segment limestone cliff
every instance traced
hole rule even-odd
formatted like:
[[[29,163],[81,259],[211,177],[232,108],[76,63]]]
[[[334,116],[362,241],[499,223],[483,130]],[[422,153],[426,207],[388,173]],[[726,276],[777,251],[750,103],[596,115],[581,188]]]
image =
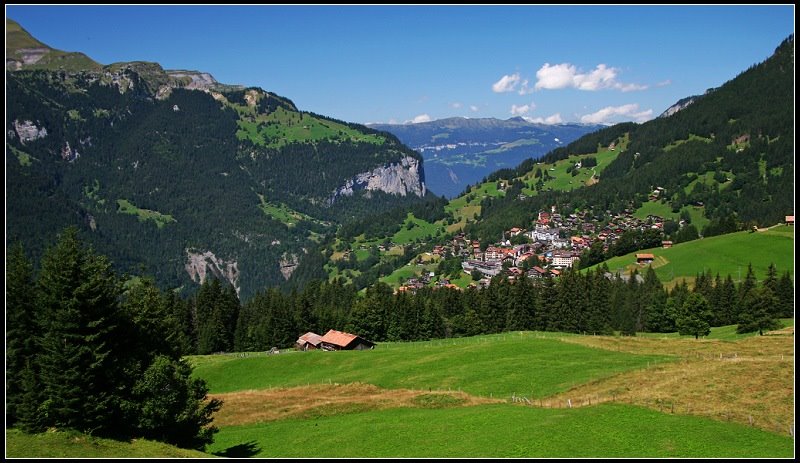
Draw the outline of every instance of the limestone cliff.
[[[203,252],[191,249],[186,249],[187,257],[187,261],[185,265],[185,269],[193,281],[202,284],[206,279],[209,273],[219,279],[228,281],[232,284],[238,295],[240,291],[238,263],[235,260],[227,261],[216,257],[214,253],[210,251]]]
[[[359,173],[334,191],[329,201],[332,205],[340,196],[351,196],[354,192],[362,190],[373,191],[382,191],[386,193],[404,196],[411,194],[415,194],[420,197],[425,195],[426,189],[421,161],[409,156],[405,156],[396,163],[390,163],[367,172]]]

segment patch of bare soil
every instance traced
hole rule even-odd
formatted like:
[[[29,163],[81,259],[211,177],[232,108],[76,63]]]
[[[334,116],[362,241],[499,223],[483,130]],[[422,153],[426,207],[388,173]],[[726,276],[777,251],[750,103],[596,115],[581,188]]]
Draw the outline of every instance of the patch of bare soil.
[[[383,389],[372,385],[360,383],[346,384],[316,385],[288,388],[275,388],[263,390],[254,390],[208,395],[223,400],[223,406],[215,415],[214,424],[220,426],[241,425],[292,418],[305,418],[401,407],[424,407],[431,403],[453,406],[466,406],[490,403],[505,402],[500,399],[493,399],[471,396],[462,392],[422,391],[403,389]],[[435,400],[440,396],[448,396],[443,400]]]

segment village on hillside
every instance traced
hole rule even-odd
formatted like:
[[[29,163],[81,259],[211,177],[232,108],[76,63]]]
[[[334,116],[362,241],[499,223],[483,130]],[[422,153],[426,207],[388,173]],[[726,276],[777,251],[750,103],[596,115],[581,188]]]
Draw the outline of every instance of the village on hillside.
[[[603,243],[603,253],[625,232],[654,230],[663,236],[664,218],[650,214],[644,219],[637,218],[627,209],[621,214],[613,215],[608,211],[611,219],[603,224],[587,213],[563,215],[556,212],[555,205],[550,211],[539,211],[537,219],[530,228],[514,227],[504,232],[501,240],[486,246],[483,250],[480,242],[461,233],[454,236],[448,243],[435,246],[429,255],[439,258],[460,257],[462,270],[466,273],[480,278],[469,284],[481,287],[487,286],[491,278],[502,274],[511,279],[526,277],[533,279],[556,278],[565,270],[577,265],[582,252],[598,241]],[[424,272],[418,277],[408,279],[397,291],[414,291],[430,284],[435,275],[431,272]],[[636,255],[638,264],[649,264],[654,258],[653,254],[642,253]],[[434,284],[439,287],[458,287],[445,278],[439,278]],[[666,248],[673,246],[671,241],[662,240],[661,245]],[[652,195],[656,196],[662,191],[655,189]],[[527,241],[522,244],[511,244],[516,241]],[[628,275],[619,274],[620,278],[627,279]],[[421,265],[421,260],[417,259],[416,265]],[[685,225],[682,219],[679,226]]]

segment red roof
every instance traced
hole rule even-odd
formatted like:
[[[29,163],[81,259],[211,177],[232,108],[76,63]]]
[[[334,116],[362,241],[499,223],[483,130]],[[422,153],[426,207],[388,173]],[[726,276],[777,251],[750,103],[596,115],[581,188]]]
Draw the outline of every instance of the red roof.
[[[330,329],[321,339],[321,342],[336,345],[341,347],[345,347],[358,337],[355,335]]]
[[[654,259],[654,255],[651,253],[639,253],[635,255],[637,259]]]
[[[321,342],[322,336],[312,332],[308,332],[298,338],[297,344],[308,343],[314,346],[316,346]]]

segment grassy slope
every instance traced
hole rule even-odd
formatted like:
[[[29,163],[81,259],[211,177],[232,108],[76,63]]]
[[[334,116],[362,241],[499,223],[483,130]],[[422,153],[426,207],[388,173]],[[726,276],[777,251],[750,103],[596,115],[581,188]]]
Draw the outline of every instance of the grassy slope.
[[[793,360],[779,355],[793,339],[789,336],[732,335],[725,327],[715,329],[707,340],[565,335],[561,333],[513,333],[417,343],[381,343],[374,351],[329,353],[317,352],[243,358],[231,356],[193,357],[197,374],[209,381],[213,391],[256,389],[314,383],[361,381],[392,388],[437,388],[443,392],[450,388],[485,395],[489,390],[504,390],[506,401],[512,395],[525,396],[545,405],[541,407],[507,403],[446,408],[407,407],[377,409],[359,405],[338,405],[336,413],[323,407],[300,417],[224,426],[209,450],[215,454],[244,447],[255,457],[668,457],[719,458],[792,457],[794,440],[784,430],[782,413],[780,430],[764,423],[776,400],[760,403],[763,393],[792,394],[775,386],[792,380],[791,370],[774,380],[776,372],[790,370]],[[738,390],[731,377],[718,377],[719,369],[733,368],[733,378],[757,378],[766,382],[756,395],[740,392],[737,400],[768,410],[759,415],[752,411],[757,426],[747,426],[747,415],[731,420],[727,411],[686,410],[710,401],[719,409],[718,399]],[[588,394],[582,389],[611,384],[617,396],[616,403],[590,404],[597,391]],[[658,389],[652,398],[638,387],[643,378],[649,378]],[[673,355],[681,361],[655,362],[654,352]],[[660,412],[661,397],[677,402],[680,406]],[[663,387],[672,392],[687,387],[690,395],[664,393]],[[742,361],[720,361],[736,351]],[[573,397],[574,409],[566,408],[566,397]],[[669,383],[681,371],[681,384]],[[609,353],[617,356],[613,363],[603,357]],[[724,408],[731,410],[731,399],[724,399]],[[324,387],[311,393],[324,395]],[[753,368],[765,374],[752,375]],[[585,349],[588,344],[602,349]]]
[[[195,374],[207,381],[212,393],[334,382],[363,382],[386,388],[461,390],[475,395],[501,397],[515,393],[535,397],[543,397],[569,388],[574,385],[666,360],[664,356],[637,356],[587,348],[567,343],[555,342],[553,333],[518,332],[505,334],[411,343],[381,343],[372,351],[342,351],[332,355],[326,352],[293,352],[283,355],[240,358],[235,356],[195,356],[190,359],[196,365]]]
[[[210,451],[220,452],[245,442],[253,448],[256,457],[470,457],[716,457],[792,457],[793,439],[732,423],[721,423],[709,419],[665,414],[643,408],[618,404],[568,409],[550,409],[499,404],[437,410],[402,408],[308,419],[292,420],[226,428],[221,431]]]
[[[118,212],[123,214],[136,215],[141,222],[149,220],[153,221],[159,229],[171,222],[176,222],[176,219],[170,215],[151,210],[139,208],[126,199],[117,199],[118,208]]]
[[[607,260],[608,268],[614,271],[622,268],[628,274],[635,266],[635,254],[643,252],[652,253],[656,256],[653,266],[660,280],[665,283],[685,279],[691,281],[699,273],[711,268],[712,274],[718,273],[724,279],[729,273],[736,282],[745,276],[748,263],[752,263],[757,280],[763,279],[770,263],[774,263],[780,275],[787,270],[793,275],[793,263],[794,231],[792,227],[781,225],[762,232],[752,233],[744,231],[701,239],[678,244],[668,249],[656,248],[639,251]],[[640,273],[645,269],[638,266]]]
[[[162,443],[140,439],[133,440],[129,442],[104,439],[73,432],[49,432],[38,434],[27,434],[15,429],[6,429],[6,458],[206,458],[214,456],[199,451],[183,449]]]

